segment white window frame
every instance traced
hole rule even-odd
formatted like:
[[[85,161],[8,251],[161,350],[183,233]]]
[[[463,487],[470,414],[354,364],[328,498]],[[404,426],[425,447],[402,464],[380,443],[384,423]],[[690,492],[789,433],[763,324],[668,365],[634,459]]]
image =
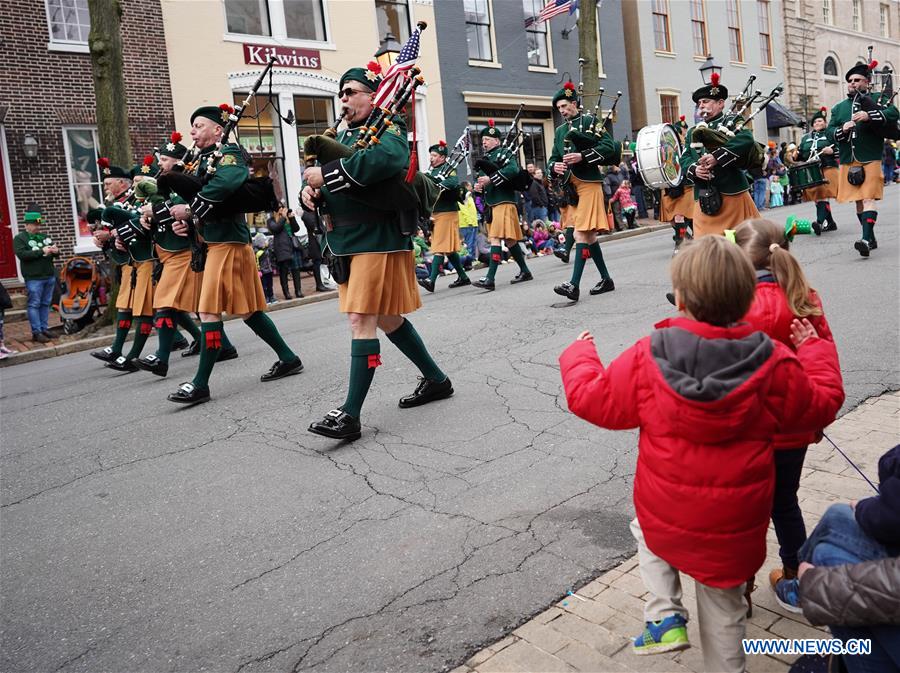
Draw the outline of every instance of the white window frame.
[[[66,52],[73,53],[89,53],[89,48],[88,41],[74,41],[54,39],[51,23],[51,18],[49,6],[49,0],[43,0],[45,11],[48,34],[48,40],[47,47],[48,51]]]
[[[881,37],[889,38],[891,37],[890,22],[890,5],[886,3],[880,3],[879,10],[880,33]]]
[[[496,46],[495,29],[495,22],[493,8],[493,0],[486,0],[488,11],[488,18],[490,23],[489,28],[489,34],[491,46],[491,61],[475,60],[468,58],[468,49],[467,52],[468,65],[474,67],[501,68],[502,64],[498,60],[498,55]],[[464,16],[464,25],[468,25],[465,21]]]
[[[651,27],[653,32],[654,52],[657,55],[672,55],[676,54],[674,46],[674,40],[672,28],[672,20],[671,5],[669,0],[660,0],[665,3],[666,29],[666,40],[668,43],[668,49],[661,49],[657,47],[656,40],[655,17],[658,13],[654,11],[653,0],[651,0],[650,6],[651,12]]]
[[[76,254],[100,251],[88,237],[81,236],[79,231],[77,205],[75,197],[72,170],[72,159],[67,135],[69,131],[81,131],[88,130],[92,132],[96,148],[100,148],[97,127],[92,125],[64,125],[61,129],[66,165],[67,187],[70,199],[74,242],[73,250]],[[99,171],[95,165],[98,181],[100,185],[101,200],[104,196],[103,191],[103,181],[100,177]]]
[[[681,90],[668,88],[656,88],[660,124],[661,123],[677,123],[678,120],[681,114],[681,106],[682,102],[681,97]],[[663,96],[674,97],[677,102],[676,119],[672,122],[663,122],[663,111],[662,98]]]
[[[528,70],[534,72],[552,73],[554,74],[558,72],[555,66],[552,39],[552,32],[549,21],[545,22],[546,29],[545,33],[546,37],[547,57],[548,65],[544,66],[528,64]],[[598,51],[599,49],[599,40],[598,42]],[[529,32],[526,28],[526,33]],[[538,3],[542,4],[546,3]]]
[[[834,6],[831,0],[822,0],[823,19],[823,23],[827,25],[834,25]]]
[[[851,0],[851,22],[852,30],[859,32],[863,32],[864,28],[862,3],[861,0]]]
[[[229,42],[250,43],[271,46],[279,46],[303,48],[311,48],[330,51],[336,50],[330,25],[329,0],[320,0],[322,4],[322,16],[324,25],[325,39],[321,41],[292,38],[287,36],[286,23],[283,0],[266,0],[269,14],[270,30],[270,36],[228,32],[227,14],[224,1],[219,2],[225,31],[223,35],[223,40]]]
[[[736,12],[736,21],[737,25],[733,27],[728,22],[728,8],[727,1],[725,5],[726,15],[726,39],[729,49],[729,58],[731,64],[741,65],[745,65],[747,56],[743,43],[744,36],[742,10],[741,5],[741,0],[734,0]],[[735,60],[731,59],[730,46],[730,32],[733,28],[738,31],[739,38],[738,45],[740,53],[740,60]]]
[[[839,82],[840,80],[841,64],[838,55],[834,52],[828,51],[822,61],[821,71],[824,81],[829,82]],[[833,59],[836,67],[837,75],[829,75],[824,73],[824,68],[825,60],[829,57]]]

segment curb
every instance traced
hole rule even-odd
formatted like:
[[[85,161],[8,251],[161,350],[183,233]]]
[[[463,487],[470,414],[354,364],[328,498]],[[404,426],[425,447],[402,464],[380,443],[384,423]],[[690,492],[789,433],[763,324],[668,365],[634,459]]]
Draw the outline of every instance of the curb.
[[[51,347],[31,350],[22,353],[18,353],[0,361],[0,369],[91,349],[102,348],[111,345],[114,339],[114,334],[74,340]],[[337,297],[338,291],[334,290],[296,299],[282,301],[268,307],[266,312],[273,312],[328,300],[332,299]],[[651,233],[671,228],[670,224],[641,225],[635,229],[616,232],[600,237],[600,242],[605,243]],[[236,319],[232,316],[228,316],[225,321]]]

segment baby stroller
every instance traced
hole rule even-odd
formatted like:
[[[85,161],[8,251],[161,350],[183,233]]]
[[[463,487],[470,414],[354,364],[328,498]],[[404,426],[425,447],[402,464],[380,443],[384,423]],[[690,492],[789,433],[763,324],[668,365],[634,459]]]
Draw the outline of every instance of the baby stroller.
[[[67,260],[59,273],[62,289],[58,307],[65,334],[74,334],[93,322],[95,314],[99,313],[102,299],[106,296],[105,287],[101,285],[101,276],[99,267],[88,257],[76,256]]]

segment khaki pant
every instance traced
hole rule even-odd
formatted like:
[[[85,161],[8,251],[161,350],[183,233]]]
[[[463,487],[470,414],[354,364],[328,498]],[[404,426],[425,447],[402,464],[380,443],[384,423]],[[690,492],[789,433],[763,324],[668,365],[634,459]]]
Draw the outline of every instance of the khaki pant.
[[[697,602],[698,624],[705,670],[711,672],[743,673],[745,669],[745,656],[741,642],[745,635],[746,606],[743,600],[744,584],[728,589],[713,588],[695,581]],[[644,609],[644,621],[656,621],[677,613],[688,619],[688,612],[682,602],[682,592],[679,571],[649,550],[636,517],[631,523],[631,531],[638,545],[639,567],[643,582],[650,595]]]

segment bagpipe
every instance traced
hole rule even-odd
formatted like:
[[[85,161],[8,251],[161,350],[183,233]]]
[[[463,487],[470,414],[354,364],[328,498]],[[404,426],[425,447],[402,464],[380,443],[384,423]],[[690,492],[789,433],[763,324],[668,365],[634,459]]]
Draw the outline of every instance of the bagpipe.
[[[353,145],[347,146],[336,140],[337,128],[343,118],[344,112],[331,127],[321,134],[309,136],[304,143],[304,161],[307,167],[322,165],[345,158],[379,144],[383,135],[394,125],[394,119],[401,115],[416,90],[424,81],[419,68],[413,66],[386,106],[373,108],[363,127],[365,130]],[[420,171],[416,170],[409,181],[407,174],[399,173],[364,188],[347,190],[347,196],[371,208],[383,211],[388,210],[407,211],[416,210],[419,217],[429,218],[439,194],[439,187]]]
[[[862,111],[867,112],[882,111],[893,103],[893,99],[896,94],[893,87],[893,72],[889,66],[883,65],[880,70],[876,69],[878,65],[877,61],[873,60],[873,45],[868,45],[868,60],[874,84],[874,77],[880,78],[882,91],[868,95],[857,92],[854,96],[852,102],[852,113]],[[891,122],[886,119],[878,122],[872,121],[868,122],[871,128],[886,139],[893,140],[900,140],[900,122]],[[856,130],[852,132],[855,139]]]
[[[446,159],[435,172],[428,176],[438,185],[440,191],[439,196],[447,189],[440,184],[445,180],[451,176],[468,157],[470,149],[469,127],[466,126]],[[464,190],[461,185],[458,189],[457,200],[464,203],[465,195]]]
[[[518,125],[526,103],[521,103],[504,138],[499,146],[499,152],[493,161],[484,157],[477,159],[474,163],[474,167],[489,176],[500,171],[512,160],[517,157],[522,146],[530,134],[521,132]],[[518,191],[527,190],[531,182],[531,177],[526,170],[520,170],[510,181],[512,188]]]

